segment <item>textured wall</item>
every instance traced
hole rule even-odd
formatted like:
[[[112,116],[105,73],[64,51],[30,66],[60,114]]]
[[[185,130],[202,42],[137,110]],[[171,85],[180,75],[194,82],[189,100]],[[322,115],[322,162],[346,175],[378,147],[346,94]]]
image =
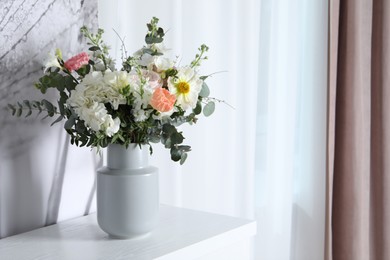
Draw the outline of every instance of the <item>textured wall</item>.
[[[61,124],[49,128],[50,119],[42,121],[34,116],[26,119],[18,119],[11,117],[9,111],[5,110],[6,105],[25,98],[32,99],[40,99],[44,97],[33,87],[33,83],[42,75],[42,66],[49,52],[53,52],[57,47],[62,50],[65,59],[79,52],[85,46],[83,38],[79,35],[79,28],[83,25],[93,28],[97,28],[97,0],[70,1],[62,0],[1,0],[0,5],[0,238],[25,231],[55,222],[57,218],[64,219],[84,214],[90,210],[93,197],[94,185],[94,165],[101,159],[88,149],[76,149],[68,145]],[[50,94],[53,100],[55,92]]]

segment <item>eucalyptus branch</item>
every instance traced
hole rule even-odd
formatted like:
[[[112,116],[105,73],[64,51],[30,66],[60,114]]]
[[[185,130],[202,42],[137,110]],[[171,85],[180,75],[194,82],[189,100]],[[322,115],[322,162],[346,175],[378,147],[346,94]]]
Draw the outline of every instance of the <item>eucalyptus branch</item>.
[[[204,97],[202,100],[202,103],[207,104],[209,100],[214,101],[219,103],[223,103],[231,108],[235,110],[235,107],[234,107],[228,103],[224,100],[222,100],[212,97]],[[203,100],[206,100],[206,102],[204,101]]]
[[[25,117],[29,117],[32,113],[34,111],[38,111],[38,115],[43,112],[47,112],[47,116],[53,117],[55,115],[61,115],[61,113],[57,111],[57,108],[50,102],[45,99],[41,100],[43,101],[34,101],[24,100],[23,103],[18,102],[16,105],[8,104],[8,109],[12,110],[12,115],[19,117],[23,114],[23,111],[27,111]]]
[[[207,79],[207,78],[212,76],[216,74],[222,73],[226,73],[229,72],[225,70],[223,71],[219,71],[206,75],[200,77],[200,79],[204,80]]]

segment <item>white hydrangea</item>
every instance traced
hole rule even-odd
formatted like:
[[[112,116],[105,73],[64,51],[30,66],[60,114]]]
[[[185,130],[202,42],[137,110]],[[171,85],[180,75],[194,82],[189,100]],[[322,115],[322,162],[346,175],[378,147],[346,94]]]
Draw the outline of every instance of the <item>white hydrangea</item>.
[[[103,131],[106,135],[110,137],[114,134],[119,131],[120,126],[120,122],[119,118],[113,119],[111,115],[108,114],[104,104],[96,102],[92,102],[88,105],[90,106],[74,107],[75,111],[84,122],[89,127],[96,132]]]
[[[96,132],[100,131],[104,131],[107,136],[111,136],[119,130],[120,124],[120,120],[117,118],[113,119],[104,105],[106,103],[110,103],[112,107],[116,110],[120,104],[126,104],[126,98],[118,92],[121,88],[127,86],[129,77],[126,72],[122,73],[116,72],[106,71],[103,76],[103,72],[95,71],[86,75],[82,82],[76,86],[75,90],[72,90],[69,98],[67,102],[75,111],[83,121],[85,121],[86,125]]]
[[[130,75],[125,71],[114,71],[106,70],[104,74],[104,82],[111,87],[119,92],[121,90],[130,84]]]
[[[109,103],[112,105],[113,109],[117,110],[120,104],[126,104],[126,99],[123,95],[119,93],[119,88],[111,85],[107,83],[106,76],[101,72],[95,71],[86,75],[82,82],[76,86],[75,90],[75,94],[71,95],[70,99],[75,98],[82,102],[87,102],[94,101],[102,103]],[[78,106],[82,106],[84,104],[77,103]],[[111,73],[107,78],[111,78]],[[107,70],[106,74],[110,72]]]

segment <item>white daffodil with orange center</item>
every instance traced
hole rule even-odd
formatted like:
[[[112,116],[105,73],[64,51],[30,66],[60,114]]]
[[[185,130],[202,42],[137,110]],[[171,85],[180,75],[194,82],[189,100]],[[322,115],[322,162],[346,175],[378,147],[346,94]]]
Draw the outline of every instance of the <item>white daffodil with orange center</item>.
[[[177,97],[176,105],[180,106],[183,110],[187,110],[189,108],[195,108],[197,103],[198,97],[202,87],[203,81],[199,77],[194,69],[190,67],[186,67],[178,70],[176,77],[170,77],[168,80],[168,85],[169,91]]]

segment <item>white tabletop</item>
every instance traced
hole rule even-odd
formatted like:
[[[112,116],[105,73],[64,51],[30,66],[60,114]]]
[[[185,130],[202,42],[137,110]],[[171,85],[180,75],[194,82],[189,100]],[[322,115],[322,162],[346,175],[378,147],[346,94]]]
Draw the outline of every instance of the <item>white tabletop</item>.
[[[120,240],[112,239],[98,227],[95,214],[66,221],[50,226],[0,240],[0,259],[4,260],[13,259],[21,260],[26,259],[154,259],[194,259],[244,239],[254,236],[256,232],[256,222],[242,219],[208,213],[198,211],[167,206],[160,206],[160,221],[158,226],[148,237],[126,240]]]

